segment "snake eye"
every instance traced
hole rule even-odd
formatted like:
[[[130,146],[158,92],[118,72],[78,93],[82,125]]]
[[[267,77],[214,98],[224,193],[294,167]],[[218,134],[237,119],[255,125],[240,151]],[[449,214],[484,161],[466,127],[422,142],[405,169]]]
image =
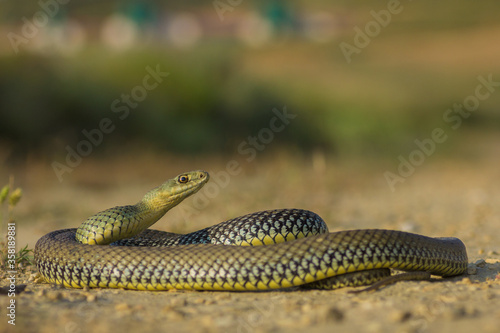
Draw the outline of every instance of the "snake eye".
[[[189,177],[185,175],[182,175],[178,177],[178,182],[181,183],[187,183],[189,179]]]

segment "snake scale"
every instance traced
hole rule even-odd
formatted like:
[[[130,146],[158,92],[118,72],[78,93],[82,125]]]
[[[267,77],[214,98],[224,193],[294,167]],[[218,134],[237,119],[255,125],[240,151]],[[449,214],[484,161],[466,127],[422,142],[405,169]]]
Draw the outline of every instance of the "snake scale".
[[[147,229],[170,209],[187,197],[197,192],[209,179],[209,174],[203,171],[194,171],[179,175],[147,193],[141,201],[134,205],[114,207],[88,218],[79,228],[54,231],[42,237],[35,246],[35,259],[39,272],[48,282],[76,288],[99,287],[145,290],[185,289],[206,290],[265,290],[299,286],[310,288],[332,289],[345,286],[369,285],[379,280],[390,279],[391,269],[417,272],[409,278],[418,278],[418,273],[423,272],[424,276],[437,275],[445,277],[463,274],[467,268],[467,253],[464,245],[458,238],[432,238],[406,232],[374,229],[342,231],[330,233],[322,219],[311,211],[295,209],[280,209],[248,214],[190,234],[183,235]]]

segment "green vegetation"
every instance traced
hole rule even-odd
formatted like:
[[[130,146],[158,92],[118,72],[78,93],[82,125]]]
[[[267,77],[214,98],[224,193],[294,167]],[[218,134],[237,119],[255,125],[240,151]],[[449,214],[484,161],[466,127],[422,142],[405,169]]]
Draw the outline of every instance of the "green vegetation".
[[[5,239],[0,240],[0,266],[6,270],[2,269],[4,271],[23,270],[27,267],[33,264],[33,258],[32,254],[33,250],[29,249],[27,245],[21,249],[16,253],[11,253],[13,246],[15,249],[15,236],[16,230],[15,225],[15,221],[13,217],[13,212],[15,207],[22,197],[23,192],[21,188],[13,188],[14,179],[11,175],[9,183],[0,190],[0,233],[5,235]],[[14,260],[15,266],[15,270],[10,266],[11,260]],[[15,254],[13,259],[10,254]],[[9,262],[9,268],[6,267]]]
[[[230,56],[222,49],[222,58],[196,52],[196,57],[173,52],[169,57],[159,51],[103,57],[99,50],[89,50],[76,58],[66,59],[48,59],[36,56],[26,56],[0,60],[0,71],[5,74],[0,78],[0,85],[4,94],[0,102],[0,108],[14,111],[1,114],[0,129],[3,139],[15,144],[22,151],[37,149],[65,154],[65,145],[75,146],[84,137],[82,131],[97,128],[102,118],[112,119],[115,130],[104,138],[102,148],[137,141],[160,148],[186,153],[205,151],[230,152],[242,141],[268,124],[273,108],[282,109],[285,104],[292,108],[288,99],[272,91],[272,85],[259,82],[254,78],[242,78],[237,68],[237,56]],[[135,86],[142,85],[144,76],[148,74],[147,67],[156,68],[171,73],[141,101],[133,101],[134,108],[123,101],[123,95],[131,95]],[[282,133],[278,138],[283,142],[306,146],[315,143],[305,134],[314,131],[314,125],[306,122]],[[294,108],[293,113],[315,113],[314,109],[306,105],[300,110]],[[127,111],[117,113],[119,107],[126,107]],[[112,104],[116,100],[120,101],[114,109]]]
[[[185,154],[236,153],[239,144],[269,125],[273,108],[286,108],[298,118],[276,136],[275,143],[306,152],[317,148],[338,154],[386,154],[393,156],[412,148],[415,138],[425,138],[437,126],[451,132],[442,119],[445,111],[474,92],[478,76],[493,75],[494,80],[500,80],[499,52],[492,42],[497,34],[499,27],[495,14],[500,5],[492,0],[477,5],[466,1],[447,1],[438,4],[421,2],[403,3],[404,10],[392,18],[390,23],[348,64],[339,48],[341,42],[353,43],[355,25],[362,27],[373,18],[369,11],[385,9],[386,2],[376,6],[342,1],[334,7],[329,2],[293,2],[296,12],[304,6],[304,13],[322,9],[338,16],[339,29],[329,43],[314,43],[300,36],[279,36],[261,48],[249,48],[232,38],[208,37],[190,49],[177,49],[162,43],[140,43],[128,52],[113,52],[91,39],[82,51],[72,56],[31,53],[25,50],[16,55],[0,57],[0,149],[8,147],[12,155],[36,154],[47,160],[60,160],[81,141],[86,139],[84,132],[99,128],[102,119],[109,118],[113,127],[94,148],[95,157],[136,147],[140,149],[156,149]],[[475,133],[498,130],[500,92],[494,92],[460,128]],[[131,95],[135,87],[142,85],[148,68],[158,68],[170,74],[135,105],[125,104],[123,96]],[[101,18],[113,11],[113,1],[94,6],[68,5],[68,13],[78,17],[92,14]],[[26,7],[17,7],[12,13],[23,16],[34,9]],[[192,2],[193,13],[199,13],[198,2]],[[454,135],[444,145],[456,144]]]

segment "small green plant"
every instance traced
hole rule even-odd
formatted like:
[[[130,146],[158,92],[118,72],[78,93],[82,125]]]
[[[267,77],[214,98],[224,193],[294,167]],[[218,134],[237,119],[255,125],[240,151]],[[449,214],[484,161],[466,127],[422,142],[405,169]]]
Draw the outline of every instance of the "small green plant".
[[[33,251],[32,249],[28,249],[28,245],[26,245],[16,253],[16,263],[18,267],[19,268],[23,269],[31,265],[33,265]]]
[[[9,252],[9,247],[15,246],[15,233],[16,235],[15,221],[13,217],[13,212],[16,205],[18,204],[22,197],[23,193],[22,189],[18,187],[14,189],[14,177],[11,176],[8,184],[2,187],[0,191],[0,232],[2,233],[6,231],[5,236],[6,237],[0,240],[0,263],[3,269],[12,259]],[[33,251],[26,246],[18,251],[14,256],[15,268],[23,270],[25,268],[32,265],[33,260],[32,253]],[[10,268],[5,270],[13,270],[11,266]]]

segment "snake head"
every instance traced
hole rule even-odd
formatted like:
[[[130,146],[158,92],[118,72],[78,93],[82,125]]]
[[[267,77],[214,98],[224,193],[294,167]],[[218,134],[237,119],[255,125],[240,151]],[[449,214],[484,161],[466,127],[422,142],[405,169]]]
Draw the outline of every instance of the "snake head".
[[[169,180],[147,193],[142,200],[142,202],[150,207],[150,209],[169,209],[178,204],[186,198],[200,190],[210,178],[208,172],[199,170],[183,173]]]

